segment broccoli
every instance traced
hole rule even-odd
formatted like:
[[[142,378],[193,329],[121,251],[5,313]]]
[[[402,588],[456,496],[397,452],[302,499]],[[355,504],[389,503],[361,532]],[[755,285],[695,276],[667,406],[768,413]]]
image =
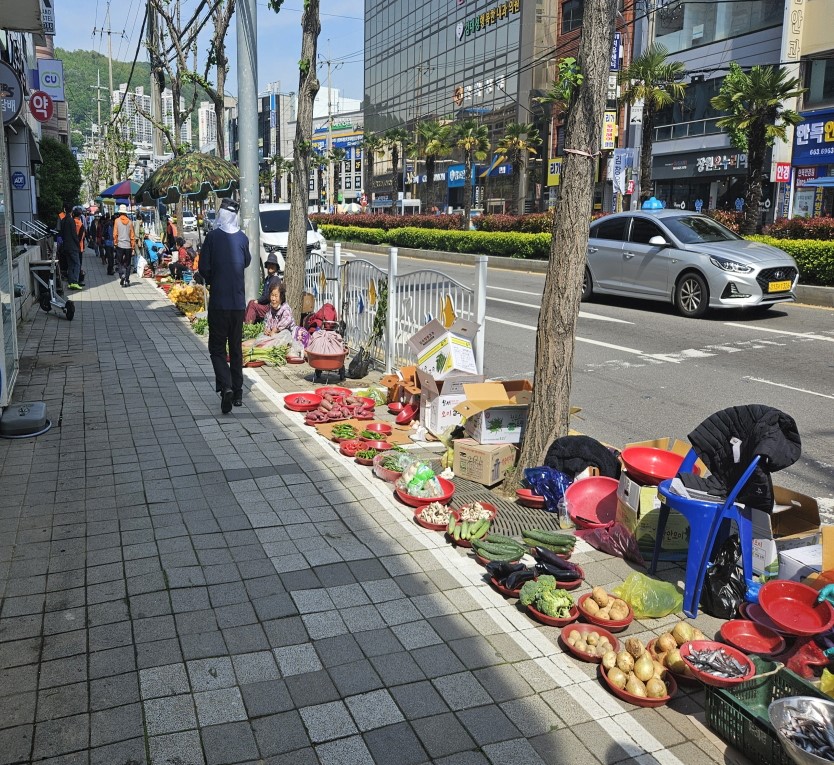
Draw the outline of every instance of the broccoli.
[[[530,580],[524,583],[520,591],[519,598],[520,601],[523,606],[530,606],[536,598],[539,592],[539,582],[532,580]]]
[[[563,590],[540,590],[535,601],[535,608],[542,613],[555,618],[566,618],[569,614],[570,610],[573,605],[573,599]]]
[[[540,575],[537,580],[539,587],[542,592],[547,591],[552,591],[556,589],[557,585],[556,579],[551,575]]]

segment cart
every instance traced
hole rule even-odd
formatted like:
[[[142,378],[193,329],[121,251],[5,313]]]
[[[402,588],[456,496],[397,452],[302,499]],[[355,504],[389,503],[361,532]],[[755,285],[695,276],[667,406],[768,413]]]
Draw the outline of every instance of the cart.
[[[63,288],[54,250],[54,247],[51,252],[51,259],[30,261],[30,272],[38,292],[38,301],[41,309],[46,312],[50,312],[53,307],[63,312],[67,320],[72,321],[75,311],[75,305],[73,301],[62,297]]]
[[[315,370],[314,378],[316,382],[322,381],[322,372],[337,372],[339,381],[344,381],[346,378],[345,361],[349,351],[346,347],[343,352],[338,354],[321,354],[313,353],[308,350],[305,353],[308,364]],[[340,329],[340,323],[336,321],[324,321],[322,325],[322,330],[337,331]]]

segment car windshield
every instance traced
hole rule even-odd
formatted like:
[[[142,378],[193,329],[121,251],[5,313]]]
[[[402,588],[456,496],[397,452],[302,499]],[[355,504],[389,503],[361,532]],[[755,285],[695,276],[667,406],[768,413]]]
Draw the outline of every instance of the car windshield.
[[[663,222],[677,239],[686,244],[706,243],[737,240],[741,238],[719,223],[705,216],[682,216],[665,218]]]
[[[286,209],[280,209],[276,210],[266,210],[260,212],[261,229],[265,233],[287,233],[289,229],[289,222],[290,210]],[[312,225],[308,219],[308,229],[312,229]]]

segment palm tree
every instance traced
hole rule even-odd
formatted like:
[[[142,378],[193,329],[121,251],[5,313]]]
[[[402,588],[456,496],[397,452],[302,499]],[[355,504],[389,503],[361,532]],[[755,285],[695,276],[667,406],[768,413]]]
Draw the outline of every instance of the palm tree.
[[[481,160],[486,159],[490,146],[488,128],[473,119],[466,119],[456,125],[454,133],[455,145],[463,151],[464,157],[464,218],[462,222],[462,230],[469,230],[472,201],[472,173],[474,159]]]
[[[338,194],[341,187],[341,182],[343,163],[347,156],[346,150],[341,148],[336,147],[332,148],[328,158],[329,162],[334,163],[334,181],[332,193],[335,198],[333,201],[334,204],[338,203]]]
[[[392,128],[385,132],[383,139],[386,147],[391,151],[392,171],[394,178],[394,187],[395,191],[400,189],[399,168],[400,157],[405,155],[406,144],[409,140],[409,135],[403,128]]]
[[[426,212],[431,211],[434,200],[434,177],[437,160],[450,155],[452,150],[451,137],[451,127],[436,121],[421,122],[417,128],[417,136],[418,148],[422,150],[425,159],[426,179]]]
[[[620,79],[625,89],[623,95],[624,100],[633,105],[639,101],[643,101],[642,134],[639,181],[641,203],[652,196],[652,170],[654,131],[654,124],[657,113],[660,109],[682,101],[684,97],[686,84],[681,81],[685,74],[684,63],[667,61],[669,52],[663,45],[655,43],[642,54],[636,58],[623,70]]]
[[[766,152],[776,139],[787,141],[787,127],[796,125],[804,119],[794,110],[785,107],[784,103],[803,94],[806,90],[800,86],[800,80],[791,76],[786,69],[770,66],[753,66],[747,74],[737,64],[733,63],[719,90],[719,94],[711,99],[711,106],[728,114],[717,121],[717,125],[729,131],[732,144],[738,148],[746,150],[748,158],[747,181],[745,195],[745,212],[741,230],[743,234],[755,234],[760,218],[760,204],[762,196],[762,182]]]
[[[316,172],[317,180],[318,202],[317,206],[320,212],[323,195],[325,188],[324,173],[329,164],[329,160],[323,155],[315,151],[310,155],[310,165]],[[328,199],[325,195],[324,200]]]
[[[259,181],[261,201],[263,201],[265,195],[270,203],[273,201],[272,192],[272,173],[267,169],[259,170]]]
[[[513,122],[507,125],[505,134],[499,141],[496,153],[504,157],[509,161],[518,184],[517,198],[513,206],[516,213],[523,213],[526,187],[526,161],[530,154],[536,154],[536,147],[543,143],[538,131],[533,124]]]
[[[365,185],[365,193],[371,193],[373,184],[375,157],[384,155],[385,143],[381,137],[372,133],[364,133],[362,141],[362,147],[364,154],[366,172]]]
[[[276,182],[277,193],[278,199],[282,196],[280,192],[283,176],[291,174],[293,167],[292,160],[281,157],[279,154],[274,154],[271,159],[272,169],[273,176]]]

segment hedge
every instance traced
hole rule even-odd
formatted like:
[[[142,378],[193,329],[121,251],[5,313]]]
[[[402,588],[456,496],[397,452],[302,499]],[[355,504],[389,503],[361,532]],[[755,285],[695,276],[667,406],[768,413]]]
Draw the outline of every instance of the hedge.
[[[796,260],[800,273],[800,283],[823,286],[834,286],[834,241],[826,241],[802,239],[796,240],[780,239],[769,236],[749,236],[748,239],[765,243],[781,249],[790,255]]]
[[[783,219],[778,220],[765,229],[766,235],[780,239],[803,240],[834,240],[834,217],[816,217],[814,218],[805,218]]]
[[[491,255],[525,259],[548,259],[550,252],[550,234],[534,234],[473,231],[469,232],[432,230],[412,227],[385,230],[354,227],[322,225],[321,232],[331,241],[351,241],[378,245],[383,244],[407,248]],[[792,256],[800,267],[800,283],[834,287],[834,241],[776,239],[770,236],[750,236],[749,239],[778,247]]]

